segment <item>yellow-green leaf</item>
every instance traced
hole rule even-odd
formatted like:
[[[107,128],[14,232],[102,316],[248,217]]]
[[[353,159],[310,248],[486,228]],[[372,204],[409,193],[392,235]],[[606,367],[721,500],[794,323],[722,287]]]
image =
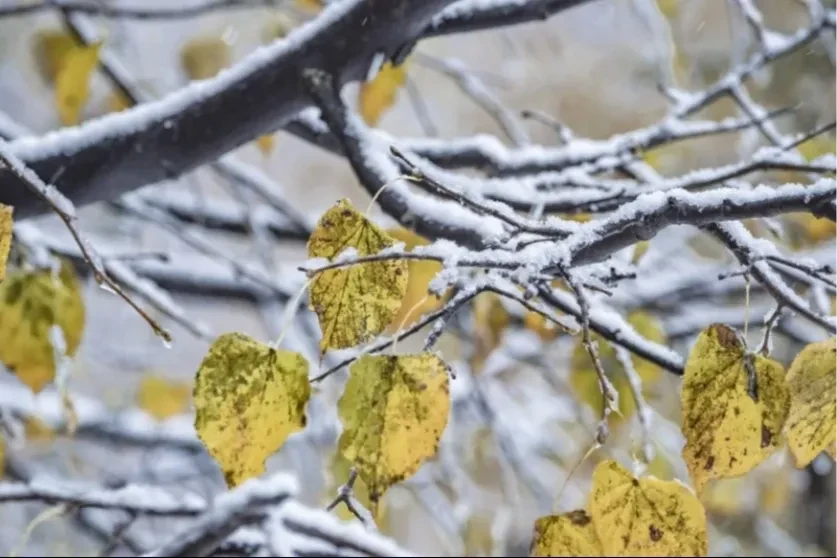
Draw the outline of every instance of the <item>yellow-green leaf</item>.
[[[634,245],[634,251],[632,257],[632,263],[637,265],[648,250],[649,246],[649,241],[641,241]]]
[[[65,126],[78,124],[83,109],[89,95],[89,80],[98,63],[101,44],[97,43],[87,46],[75,46],[66,54],[56,79],[56,101],[61,122]]]
[[[39,32],[35,37],[35,43],[34,47],[38,68],[44,79],[50,83],[54,83],[60,70],[64,65],[67,54],[72,50],[80,45],[78,41],[70,34],[66,32],[53,30]]]
[[[602,546],[590,517],[584,510],[576,510],[565,514],[545,516],[536,520],[530,555],[535,557],[558,556],[604,556]]]
[[[598,465],[594,472],[589,507],[595,529],[602,544],[605,556],[706,556],[708,549],[705,511],[696,496],[685,486],[675,481],[663,481],[652,477],[636,478],[615,461],[604,461]]]
[[[49,270],[11,272],[0,285],[0,359],[24,383],[37,393],[55,378],[56,367],[54,351],[49,332],[53,325],[61,327],[68,356],[74,356],[81,340],[85,319],[85,312],[80,283],[71,264],[63,262],[55,274]]]
[[[382,116],[395,102],[397,93],[406,81],[406,73],[404,64],[395,67],[387,61],[382,67],[373,80],[363,83],[360,88],[359,97],[359,110],[366,123],[371,126],[376,126]]]
[[[837,373],[837,338],[833,338],[806,346],[797,356],[791,365],[786,379],[790,390],[790,409],[787,421],[787,434],[788,444],[797,467],[806,467],[821,451],[827,451],[834,443],[837,436],[837,426],[835,417],[837,413],[837,388],[834,377]]]
[[[10,251],[13,228],[13,208],[4,204],[0,204],[0,281],[4,280],[6,273],[6,269],[8,257]]]
[[[344,429],[339,442],[340,450],[347,459],[355,464],[359,475],[369,488],[371,501],[374,505],[390,486],[413,475],[426,459],[435,455],[438,443],[447,423],[450,403],[447,366],[437,356],[427,353],[422,354],[378,356],[364,355],[351,366],[349,379],[338,405],[339,413]]]
[[[441,264],[435,261],[419,260],[408,260],[408,280],[406,292],[398,312],[387,329],[388,332],[393,333],[400,327],[408,327],[423,315],[440,307],[443,302],[441,298],[428,294],[429,284],[442,268]],[[405,250],[411,250],[418,246],[430,244],[427,240],[411,231],[399,227],[387,231],[396,241],[405,242]]]
[[[580,338],[576,343],[572,358],[572,369],[570,375],[570,384],[577,397],[592,407],[596,417],[602,416],[603,400],[597,376],[591,359]],[[619,397],[619,414],[610,414],[610,421],[615,424],[632,416],[636,410],[636,406],[628,379],[612,345],[595,333],[591,338],[598,343],[599,355],[604,369]],[[626,320],[639,334],[656,343],[665,344],[666,338],[661,326],[653,316],[641,311],[636,311],[628,315]],[[631,360],[645,390],[659,379],[660,369],[657,365],[632,354]]]
[[[230,64],[231,57],[229,44],[220,36],[206,36],[192,39],[183,45],[180,52],[180,59],[182,68],[190,80],[201,80],[211,78]]]
[[[189,383],[172,381],[162,377],[151,375],[144,375],[139,385],[138,398],[138,406],[160,421],[175,415],[183,413],[188,410],[192,387]]]
[[[408,278],[408,266],[405,260],[383,260],[329,270],[318,274],[310,288],[310,306],[318,316],[323,336],[320,342],[320,349],[323,354],[329,349],[349,348],[369,340],[383,331],[398,313],[407,290]],[[395,240],[357,211],[345,198],[323,214],[311,235],[308,244],[308,257],[332,260],[347,248],[354,248],[359,256],[373,255],[394,244]]]
[[[265,459],[278,450],[289,436],[305,427],[305,407],[310,395],[307,361],[297,353],[272,348],[240,333],[230,333],[219,336],[212,344],[197,373],[194,391],[194,402],[196,410],[195,428],[201,441],[222,469],[228,486],[232,487],[263,473]]]
[[[682,416],[682,428],[686,441],[683,454],[696,489],[700,492],[707,481],[714,478],[734,477],[745,474],[769,457],[780,446],[780,435],[789,409],[789,396],[783,368],[779,363],[761,356],[745,354],[745,349],[734,330],[722,324],[713,324],[701,333],[687,360],[681,394]],[[749,386],[755,380],[755,400]]]

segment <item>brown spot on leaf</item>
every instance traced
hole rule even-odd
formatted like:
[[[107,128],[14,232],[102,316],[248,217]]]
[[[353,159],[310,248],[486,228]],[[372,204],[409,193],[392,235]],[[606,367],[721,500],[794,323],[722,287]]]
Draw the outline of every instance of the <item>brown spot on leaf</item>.
[[[591,522],[590,518],[584,510],[574,510],[576,511],[569,512],[568,515],[569,518],[574,525],[585,526]]]
[[[773,435],[769,429],[762,423],[761,442],[761,447],[764,448],[768,447],[771,443]]]
[[[707,461],[705,466],[704,469],[708,471],[711,470],[714,465],[715,460],[715,456],[710,456]]]
[[[639,486],[639,484],[640,484],[638,479],[634,478],[632,481],[633,486]]]
[[[649,534],[652,541],[657,542],[662,538],[662,534],[663,534],[661,530],[657,528],[653,525],[653,524],[649,526]]]
[[[737,336],[734,330],[723,324],[713,324],[711,327],[714,331],[720,344],[726,348],[733,348],[738,347],[739,343]]]
[[[738,408],[737,406],[733,408],[734,413],[737,418],[739,416],[741,412],[739,406]]]

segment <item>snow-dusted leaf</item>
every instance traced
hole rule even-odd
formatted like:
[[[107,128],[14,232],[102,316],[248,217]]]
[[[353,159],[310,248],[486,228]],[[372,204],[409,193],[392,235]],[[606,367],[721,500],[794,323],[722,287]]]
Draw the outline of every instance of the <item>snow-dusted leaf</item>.
[[[310,288],[310,306],[318,316],[323,335],[320,344],[321,354],[332,348],[339,349],[353,347],[370,339],[381,332],[391,323],[401,307],[408,285],[408,266],[405,260],[384,260],[328,270],[318,274]],[[355,249],[359,256],[371,255],[395,244],[395,240],[356,210],[345,198],[323,214],[308,241],[308,254],[310,258],[325,258],[332,260],[347,248]]]

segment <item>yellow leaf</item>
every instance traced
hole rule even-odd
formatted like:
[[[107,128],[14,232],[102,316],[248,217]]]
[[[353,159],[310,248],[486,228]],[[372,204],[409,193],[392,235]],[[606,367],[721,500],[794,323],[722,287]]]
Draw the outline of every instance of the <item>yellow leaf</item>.
[[[672,19],[678,16],[679,8],[679,0],[656,0],[657,7],[664,16],[668,19]]]
[[[408,327],[426,313],[436,310],[443,304],[443,300],[427,293],[429,284],[442,268],[441,264],[435,261],[417,260],[408,260],[408,280],[406,292],[398,312],[387,329],[387,333],[393,333],[400,327]],[[429,244],[427,240],[407,229],[399,227],[387,231],[396,241],[405,243],[405,250],[411,250],[418,246],[423,246]]]
[[[101,44],[97,43],[89,46],[75,46],[66,55],[56,79],[56,101],[61,122],[66,126],[78,124],[82,110],[89,96],[89,80],[98,63]]]
[[[256,145],[265,157],[269,156],[272,152],[274,148],[275,140],[275,136],[271,134],[267,134],[259,137],[256,141]]]
[[[330,348],[338,349],[349,348],[369,340],[383,331],[392,321],[402,304],[408,285],[408,266],[405,260],[383,260],[329,270],[318,274],[310,288],[310,307],[317,313],[323,334],[320,345],[322,355]],[[395,240],[357,211],[346,199],[340,201],[321,217],[308,242],[308,257],[313,258],[325,258],[332,260],[347,248],[354,248],[359,256],[373,255],[394,244]]]
[[[792,363],[786,378],[790,392],[790,409],[787,420],[787,434],[788,444],[797,467],[801,468],[806,466],[821,452],[829,449],[837,437],[837,424],[835,424],[837,409],[837,386],[835,382],[837,371],[837,340],[833,337],[825,341],[809,344],[799,353]]]
[[[688,488],[676,481],[664,481],[649,477],[637,479],[615,461],[604,461],[598,465],[594,473],[589,505],[590,515],[606,556],[706,556],[708,549],[705,512],[700,502]]]
[[[417,471],[424,460],[435,455],[439,441],[447,423],[450,403],[447,366],[435,354],[421,354],[394,356],[380,356],[364,355],[351,366],[349,380],[338,404],[339,414],[344,429],[339,442],[340,451],[350,461],[354,463],[359,475],[369,488],[373,511],[378,500],[390,486],[413,475]]]
[[[728,517],[733,517],[742,513],[745,511],[747,502],[744,492],[744,481],[748,479],[744,477],[720,479],[718,481],[707,486],[701,494],[701,500],[705,507],[710,513]]]
[[[305,427],[305,407],[310,395],[307,361],[297,353],[272,348],[239,333],[230,333],[219,336],[212,344],[197,373],[194,391],[194,402],[196,411],[195,428],[203,444],[222,468],[228,486],[232,487],[263,473],[265,460],[282,446],[287,437]]]
[[[64,65],[67,54],[72,50],[80,46],[77,40],[71,34],[61,31],[43,31],[36,34],[34,49],[39,70],[44,79],[50,83],[54,83],[60,70]]]
[[[636,406],[628,379],[612,345],[597,334],[592,334],[593,342],[598,342],[599,355],[605,372],[619,396],[619,414],[612,414],[609,419],[613,425],[631,417],[636,412]],[[570,383],[577,397],[592,407],[597,418],[603,414],[603,400],[594,366],[580,338],[573,352],[570,377]],[[639,334],[656,343],[665,344],[666,338],[659,323],[655,318],[644,312],[637,311],[628,315],[626,320]],[[654,384],[659,378],[661,368],[646,360],[631,354],[633,366],[643,384],[644,389]]]
[[[810,162],[824,155],[829,154],[837,155],[837,148],[835,145],[835,138],[822,135],[819,135],[808,140],[797,146],[797,148],[806,161]]]
[[[6,273],[6,267],[11,246],[13,227],[13,208],[4,204],[0,204],[0,281],[4,280]]]
[[[57,436],[55,430],[42,420],[36,417],[29,417],[24,422],[24,429],[26,440],[43,441],[53,441]]]
[[[323,4],[321,0],[296,0],[295,2],[297,7],[304,10],[314,12],[318,12],[322,10]]]
[[[50,270],[18,271],[9,274],[0,285],[0,360],[36,393],[53,380],[56,370],[54,351],[49,332],[53,325],[59,326],[63,334],[68,356],[74,356],[80,343],[84,327],[85,313],[80,284],[70,263],[64,261],[55,276]]]
[[[192,388],[190,384],[185,382],[175,382],[161,377],[150,375],[144,375],[139,385],[138,400],[138,406],[160,421],[175,415],[188,411]]]
[[[536,520],[530,556],[540,557],[545,556],[604,556],[602,546],[590,517],[584,510],[576,510],[565,514],[545,516]]]
[[[523,318],[523,323],[524,327],[536,333],[542,341],[547,342],[556,338],[561,331],[555,323],[547,319],[541,314],[531,310],[527,310]]]
[[[632,257],[632,263],[635,265],[639,263],[643,256],[647,253],[649,246],[649,241],[641,241],[634,245],[634,251]]]
[[[783,368],[779,363],[758,355],[747,356],[744,348],[734,330],[722,324],[713,324],[701,333],[687,360],[681,394],[682,416],[682,429],[687,442],[682,452],[696,489],[700,492],[709,479],[733,477],[745,474],[769,457],[779,447],[781,431],[788,413],[789,397]],[[747,370],[754,372],[757,400],[747,391],[751,374]],[[753,366],[746,365],[750,358]]]
[[[229,66],[231,57],[229,45],[222,37],[199,37],[189,41],[181,47],[180,56],[181,66],[190,80],[204,80],[214,76],[223,69]]]
[[[371,126],[376,126],[382,116],[395,102],[398,89],[403,86],[406,81],[406,72],[403,64],[395,68],[388,61],[382,67],[373,80],[363,83],[360,88],[359,97],[359,110],[366,123]]]
[[[487,292],[476,296],[474,300],[472,317],[473,321],[475,350],[471,360],[472,371],[479,371],[488,357],[500,343],[502,339],[503,332],[510,322],[510,317],[497,294]]]

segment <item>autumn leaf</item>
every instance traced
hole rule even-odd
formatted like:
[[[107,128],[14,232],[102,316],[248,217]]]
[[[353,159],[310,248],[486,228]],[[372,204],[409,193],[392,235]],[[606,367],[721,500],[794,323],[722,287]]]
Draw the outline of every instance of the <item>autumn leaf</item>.
[[[403,260],[385,260],[338,268],[319,273],[311,285],[310,294],[310,306],[318,316],[323,335],[319,345],[322,355],[329,349],[340,349],[352,347],[369,340],[383,331],[398,313],[407,290],[408,278],[408,263]],[[345,198],[323,214],[308,241],[308,257],[332,260],[347,248],[354,248],[359,256],[373,255],[394,244],[395,240],[357,211]]]
[[[274,148],[275,142],[275,136],[272,134],[268,134],[259,137],[256,141],[256,145],[265,157],[269,156],[272,152]]]
[[[305,426],[305,407],[310,395],[307,361],[297,353],[272,348],[240,333],[230,333],[219,336],[212,344],[197,373],[194,391],[194,402],[196,411],[195,428],[201,441],[222,469],[228,486],[232,487],[263,473],[265,460],[280,448],[288,437]]]
[[[4,280],[6,273],[6,267],[11,246],[13,227],[13,208],[4,204],[0,204],[0,281]]]
[[[188,410],[192,387],[189,383],[172,381],[162,377],[151,375],[144,375],[139,385],[138,398],[138,406],[160,421],[182,413]]]
[[[559,515],[552,515],[539,518],[535,523],[533,539],[530,556],[540,557],[553,556],[604,556],[602,547],[590,516],[583,510],[576,510],[571,512]]]
[[[553,322],[549,320],[541,313],[531,310],[527,310],[523,317],[523,323],[524,327],[536,333],[544,343],[555,339],[562,330]]]
[[[493,293],[488,292],[480,294],[474,298],[472,315],[475,349],[470,363],[473,371],[480,371],[485,362],[490,355],[500,344],[504,331],[510,322],[511,318],[499,297]]]
[[[632,262],[634,265],[638,264],[643,257],[647,253],[649,246],[649,241],[640,241],[634,245],[634,250],[632,256]]]
[[[48,424],[39,418],[37,417],[28,417],[24,422],[24,430],[26,441],[53,441],[57,436],[56,431]]]
[[[49,333],[52,326],[57,325],[61,328],[66,346],[66,356],[74,356],[80,343],[84,327],[85,312],[80,283],[70,263],[63,261],[58,270],[17,271],[10,273],[0,285],[0,360],[37,394],[54,379],[56,370],[54,350]]]
[[[837,412],[837,389],[835,381],[837,370],[837,339],[833,337],[828,340],[807,345],[797,356],[791,365],[786,378],[790,393],[790,409],[786,423],[788,444],[797,467],[801,468],[807,466],[821,451],[826,451],[834,444],[837,437],[837,427],[835,423]]]
[[[89,84],[91,76],[98,63],[101,44],[96,43],[88,46],[75,46],[67,52],[56,78],[56,100],[60,121],[66,126],[79,124],[81,113],[89,95]]]
[[[109,113],[120,112],[134,105],[128,97],[120,90],[114,90],[109,95],[107,99],[107,109]]]
[[[700,492],[707,481],[714,478],[734,477],[745,474],[769,457],[780,445],[780,434],[788,413],[789,397],[783,369],[779,363],[759,355],[746,355],[745,349],[734,330],[722,324],[714,324],[701,333],[687,360],[681,394],[682,416],[682,428],[686,441],[683,454],[696,489]]]
[[[52,84],[56,81],[59,71],[63,67],[68,53],[75,48],[81,45],[72,35],[66,32],[52,30],[50,31],[42,31],[36,34],[35,38],[34,51],[39,71],[42,77],[48,82]]]
[[[382,67],[373,80],[364,83],[360,86],[359,99],[359,110],[365,122],[370,126],[376,126],[382,116],[395,102],[397,91],[406,83],[406,73],[404,64],[395,67],[387,61]]]
[[[425,314],[439,308],[443,303],[443,299],[428,294],[429,284],[442,268],[441,263],[427,260],[408,260],[408,279],[406,293],[399,309],[386,331],[393,334],[399,327],[408,327]],[[427,240],[407,229],[399,227],[387,230],[387,233],[397,241],[404,242],[406,250],[412,250],[416,247],[430,244]]]
[[[837,147],[834,137],[823,135],[818,135],[804,142],[797,146],[798,151],[807,162],[811,162],[824,155],[830,154],[837,155]]]
[[[180,51],[180,60],[182,68],[190,80],[202,80],[211,78],[223,69],[229,66],[231,59],[229,44],[221,37],[208,36],[191,39],[183,45]]]
[[[590,337],[598,343],[599,356],[606,374],[610,380],[619,397],[619,414],[611,414],[609,419],[612,424],[616,424],[633,416],[636,410],[636,406],[629,381],[612,345],[596,333]],[[596,372],[591,359],[580,338],[576,343],[572,357],[570,384],[578,398],[591,406],[597,418],[603,414],[603,400]],[[636,311],[627,316],[626,321],[642,336],[656,343],[665,344],[667,339],[657,319],[644,312]],[[644,390],[658,381],[661,370],[658,366],[632,354],[631,359],[634,369],[642,382]]]
[[[295,0],[295,4],[301,9],[315,13],[321,11],[323,7],[323,2],[320,0]]]
[[[364,355],[351,366],[349,380],[338,404],[339,414],[344,429],[339,442],[340,449],[345,458],[354,463],[359,475],[368,486],[373,509],[384,492],[392,485],[413,475],[424,461],[436,453],[438,443],[447,423],[450,403],[447,366],[435,355],[425,353],[410,355]]]
[[[589,506],[589,511],[605,556],[706,556],[708,549],[705,511],[696,496],[685,486],[676,481],[663,481],[652,477],[636,478],[615,461],[604,461],[598,465],[594,473]]]

